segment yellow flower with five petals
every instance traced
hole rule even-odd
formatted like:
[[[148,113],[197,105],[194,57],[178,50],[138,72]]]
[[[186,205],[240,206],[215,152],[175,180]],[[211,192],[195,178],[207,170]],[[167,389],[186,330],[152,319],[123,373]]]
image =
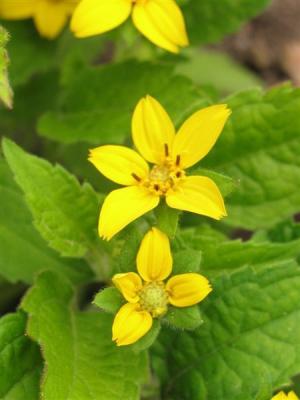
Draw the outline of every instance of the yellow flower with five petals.
[[[71,22],[71,29],[77,37],[86,37],[103,33],[109,31],[122,24],[131,14],[134,25],[144,36],[156,45],[164,49],[174,53],[178,53],[180,47],[184,47],[188,45],[188,39],[186,31],[184,19],[180,9],[174,0],[82,0],[76,9]]]
[[[154,98],[147,96],[139,102],[133,114],[132,127],[133,141],[141,156],[135,151],[124,146],[106,145],[91,150],[89,159],[102,174],[113,181],[126,187],[112,191],[106,198],[102,207],[99,220],[99,236],[108,240],[134,220],[156,207],[159,203],[161,197],[165,197],[167,205],[172,208],[191,212],[210,217],[218,220],[227,215],[222,196],[217,186],[210,178],[203,176],[186,176],[185,169],[190,167],[206,156],[217,140],[230,114],[230,110],[224,104],[207,107],[195,113],[182,125],[177,134],[170,118],[165,110]],[[153,164],[151,170],[146,160]]]
[[[33,18],[36,27],[41,36],[50,39],[57,37],[64,27],[75,8],[79,0],[0,0],[0,18],[12,20],[18,20],[30,18]]]
[[[113,278],[113,283],[121,292],[127,303],[120,308],[115,317],[112,330],[114,340],[118,346],[128,345],[134,343],[142,337],[152,328],[153,318],[161,317],[167,312],[168,304],[177,307],[188,307],[196,304],[203,300],[212,290],[208,280],[203,276],[197,273],[186,273],[173,276],[164,282],[171,275],[172,269],[172,258],[169,240],[167,236],[156,228],[152,228],[144,237],[137,255],[137,268],[138,274],[134,272],[116,274]]]
[[[295,391],[291,391],[287,394],[286,394],[282,391],[273,397],[272,396],[272,400],[299,400],[299,399],[295,393],[293,392]]]

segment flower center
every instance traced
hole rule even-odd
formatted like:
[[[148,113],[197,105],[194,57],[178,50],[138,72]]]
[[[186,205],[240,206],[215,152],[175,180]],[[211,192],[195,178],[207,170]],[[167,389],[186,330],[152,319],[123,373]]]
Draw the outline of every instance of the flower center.
[[[142,309],[151,313],[153,317],[158,317],[166,313],[167,309],[168,299],[167,293],[163,282],[152,282],[150,283],[146,283],[142,289],[139,294],[140,299],[139,303]]]
[[[175,189],[177,185],[185,176],[185,172],[180,166],[180,156],[177,156],[175,161],[169,156],[169,152],[168,145],[166,144],[164,145],[165,153],[165,158],[162,164],[158,165],[154,165],[152,169],[149,174],[147,179],[142,179],[134,173],[132,175],[136,180],[140,184],[148,189],[152,193],[159,195],[166,195],[169,190]]]

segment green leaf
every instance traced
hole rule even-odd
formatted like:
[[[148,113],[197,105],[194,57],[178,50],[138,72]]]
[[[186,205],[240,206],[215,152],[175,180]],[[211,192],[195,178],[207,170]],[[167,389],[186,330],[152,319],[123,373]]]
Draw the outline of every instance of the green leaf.
[[[186,273],[198,273],[200,269],[201,260],[202,258],[202,254],[200,250],[196,250],[190,249],[188,250],[183,250],[177,251],[173,253],[173,269],[172,274],[174,275]]]
[[[270,0],[213,0],[205,1],[181,0],[184,4],[182,8],[186,19],[189,36],[194,43],[209,43],[217,41],[226,35],[239,29],[240,25],[244,22],[250,19],[256,15],[261,11],[269,4]]]
[[[167,234],[170,238],[174,238],[178,225],[180,212],[167,206],[166,202],[161,202],[154,212],[157,220],[157,228]]]
[[[33,283],[35,275],[43,270],[49,269],[54,270],[66,276],[74,283],[84,282],[92,278],[93,274],[87,264],[83,261],[73,260],[59,257],[54,251],[49,248],[32,225],[32,218],[28,209],[24,201],[22,193],[13,180],[13,176],[4,160],[0,156],[0,196],[1,200],[0,215],[0,267],[1,275],[11,282],[22,281],[28,283]]]
[[[42,360],[38,346],[24,335],[25,331],[26,318],[24,313],[20,312],[13,314],[8,314],[0,319],[0,398],[4,400],[37,400],[40,398],[39,393],[39,383],[41,376]]]
[[[228,54],[209,49],[191,48],[192,47],[182,50],[181,54],[186,58],[182,61],[177,61],[176,72],[189,78],[194,82],[202,86],[211,85],[221,93],[227,94],[243,90],[249,89],[252,87],[262,86],[262,83],[256,75],[230,58]]]
[[[100,290],[96,295],[94,299],[93,304],[94,304],[103,310],[109,313],[115,314],[120,308],[125,301],[119,290],[114,287],[111,287]]]
[[[99,210],[99,200],[91,186],[85,183],[81,186],[75,178],[59,165],[53,166],[45,160],[28,154],[15,144],[7,139],[3,141],[4,154],[17,182],[25,193],[26,201],[33,215],[35,226],[51,247],[59,252],[64,256],[77,257],[83,257],[91,250],[95,248],[97,243],[97,236],[96,229]]]
[[[13,97],[13,93],[9,83],[8,77],[8,73],[7,69],[8,69],[9,60],[7,52],[5,48],[8,40],[8,34],[0,25],[0,98],[7,108],[12,108]]]
[[[191,330],[195,329],[203,323],[202,317],[198,305],[193,306],[181,308],[175,307],[169,307],[168,313],[164,319],[166,321],[172,326],[176,328],[183,329]]]
[[[40,37],[31,21],[17,21],[15,22],[3,21],[4,27],[9,31],[11,38],[8,44],[8,49],[11,59],[10,74],[13,87],[14,86],[23,84],[29,80],[34,74],[48,71],[54,67],[57,62],[54,56],[57,44],[56,41],[49,41]]]
[[[164,356],[168,359],[168,373],[162,398],[170,398],[174,400],[240,400],[267,399],[271,398],[270,387],[274,390],[290,382],[290,377],[300,372],[300,353],[299,344],[300,326],[298,322],[300,318],[300,267],[295,263],[285,263],[275,265],[270,268],[261,268],[255,272],[248,268],[230,276],[224,276],[214,282],[212,294],[203,302],[201,307],[204,323],[201,327],[191,332],[172,333],[163,331],[161,337],[161,344],[156,355],[161,361]],[[259,397],[265,389],[269,397]]]
[[[235,270],[248,265],[259,269],[262,265],[282,260],[288,260],[297,258],[300,253],[300,239],[284,243],[274,243],[266,240],[262,241],[251,240],[243,243],[241,240],[221,240],[217,237],[206,237],[200,229],[199,235],[196,230],[189,230],[183,234],[184,241],[182,247],[187,246],[195,250],[201,250],[202,254],[201,266],[200,270],[205,276],[212,277],[216,275],[233,272]],[[190,250],[183,250],[188,254]]]
[[[145,353],[135,354],[129,347],[119,348],[113,343],[111,335],[112,319],[110,315],[99,312],[79,312],[72,309],[73,293],[71,286],[64,280],[52,272],[46,272],[40,275],[35,285],[22,302],[23,309],[29,313],[28,334],[42,346],[46,365],[41,389],[44,400],[72,399],[89,400],[101,399],[106,400],[139,400],[140,385],[145,377],[147,364]]]
[[[56,110],[50,111],[41,117],[38,128],[41,135],[66,143],[83,141],[98,145],[104,143],[122,143],[131,134],[131,119],[134,108],[139,100],[147,94],[154,96],[166,107],[176,125],[180,123],[195,110],[200,108],[208,103],[207,96],[197,88],[186,78],[173,75],[173,67],[162,64],[140,63],[133,61],[113,65],[83,70],[76,74],[74,81],[69,80],[58,106]]]
[[[265,94],[259,90],[254,90],[234,95],[226,100],[233,112],[231,117],[215,147],[201,164],[206,168],[218,170],[240,182],[238,189],[230,197],[227,202],[229,217],[224,219],[225,224],[250,229],[268,228],[292,215],[299,210],[300,196],[300,163],[298,155],[300,150],[300,116],[299,112],[300,102],[300,89],[294,89],[287,85],[273,89]]]
[[[153,319],[153,322],[152,327],[148,333],[136,342],[134,344],[130,345],[130,348],[135,352],[140,352],[146,350],[153,345],[153,344],[157,338],[160,332],[161,326],[160,321],[156,319]]]

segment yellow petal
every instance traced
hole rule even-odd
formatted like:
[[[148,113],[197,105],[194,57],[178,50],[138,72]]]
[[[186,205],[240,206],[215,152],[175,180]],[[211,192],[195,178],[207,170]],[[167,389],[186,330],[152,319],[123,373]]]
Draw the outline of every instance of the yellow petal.
[[[114,284],[122,294],[126,300],[130,303],[137,303],[139,300],[138,292],[142,289],[142,283],[141,279],[138,274],[131,272],[130,273],[126,273],[118,274],[114,275],[113,279],[112,280]]]
[[[151,315],[146,311],[139,311],[139,306],[136,304],[132,304],[128,303],[122,306],[116,315],[113,324],[112,331],[113,335],[112,339],[116,342],[117,346],[121,346],[133,344],[137,341],[142,337],[151,329],[153,320]]]
[[[71,23],[71,29],[76,36],[81,38],[99,34],[109,31],[120,25],[129,17],[132,6],[131,0],[82,0],[74,12]]]
[[[187,274],[176,275],[169,279],[166,285],[166,289],[168,293],[169,297],[169,302],[173,305],[177,307],[186,307],[194,305],[198,303],[204,299],[212,290],[208,280],[203,276],[199,274],[195,273],[185,273]]]
[[[149,282],[156,281],[162,281],[170,275],[172,270],[172,258],[169,240],[165,234],[156,228],[152,228],[143,238],[137,257],[137,268],[139,273],[145,281]]]
[[[219,190],[215,183],[209,178],[201,176],[191,176],[185,178],[180,184],[177,189],[167,193],[166,201],[169,206],[176,209],[193,212],[194,213],[207,216],[218,220],[227,215],[223,199]]]
[[[42,0],[37,2],[34,13],[34,19],[36,27],[40,34],[42,36],[49,39],[53,39],[58,36],[66,24],[68,19],[68,13],[63,3],[58,2],[54,2],[50,0]]]
[[[274,396],[273,395],[272,400],[289,400],[289,399],[286,394],[282,391],[280,392]],[[298,400],[297,397],[296,400]],[[293,398],[292,400],[294,400]]]
[[[105,176],[109,179],[117,183],[124,185],[133,185],[138,183],[138,179],[142,179],[148,177],[149,169],[148,165],[138,153],[131,149],[121,146],[106,145],[94,149],[90,151],[89,161]]]
[[[222,104],[205,108],[197,112],[187,119],[180,129],[175,138],[172,153],[174,160],[179,154],[182,168],[187,168],[195,164],[207,155],[216,142],[231,112],[226,105]]]
[[[107,196],[102,207],[99,220],[99,235],[104,239],[109,240],[116,234],[131,222],[156,207],[159,203],[159,196],[152,194],[142,187],[136,186],[114,190]]]
[[[288,400],[299,400],[298,396],[294,393],[296,392],[290,391],[288,394]]]
[[[0,0],[0,17],[6,19],[25,19],[31,17],[33,14],[36,3],[36,0]]]
[[[172,144],[175,137],[175,129],[169,116],[159,102],[149,95],[140,100],[135,109],[132,121],[132,131],[133,141],[136,147],[142,156],[151,163],[160,164],[165,158],[171,150]]]
[[[181,11],[174,0],[149,0],[145,2],[138,2],[134,7],[132,16],[134,24],[143,35],[156,45],[164,49],[174,53],[178,53],[180,47],[188,46],[188,40],[183,16]]]

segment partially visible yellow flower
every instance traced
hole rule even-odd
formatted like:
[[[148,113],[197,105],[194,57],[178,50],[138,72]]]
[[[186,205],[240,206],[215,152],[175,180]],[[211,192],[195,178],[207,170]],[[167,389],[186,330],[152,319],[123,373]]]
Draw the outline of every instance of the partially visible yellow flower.
[[[102,207],[99,220],[99,235],[105,239],[110,239],[128,224],[137,218],[156,207],[160,201],[160,197],[165,197],[167,205],[173,208],[187,211],[210,217],[218,220],[227,215],[221,193],[215,183],[206,176],[186,176],[185,169],[190,167],[206,156],[217,140],[230,114],[230,110],[223,104],[205,108],[192,115],[182,126],[177,134],[170,118],[164,109],[154,98],[147,96],[139,102],[134,112],[132,123],[132,135],[135,146],[143,158],[135,151],[122,146],[107,145],[96,148],[90,151],[89,159],[102,174],[113,181],[128,187],[112,191],[106,198]],[[150,170],[146,160],[153,164]]]
[[[58,36],[66,24],[79,0],[0,0],[0,18],[12,20],[20,20],[29,18],[33,18],[35,25],[41,36],[49,39],[53,39]]]
[[[212,290],[208,280],[202,275],[195,273],[187,273],[173,276],[166,282],[164,282],[172,272],[172,258],[169,240],[167,236],[156,228],[152,228],[144,237],[137,256],[137,266],[138,274],[133,272],[118,274],[113,277],[113,283],[120,291],[128,303],[122,306],[115,317],[112,330],[113,334],[113,340],[119,346],[128,345],[134,343],[147,333],[152,328],[153,318],[161,317],[167,312],[168,304],[178,307],[186,307],[194,305],[203,300]]]
[[[286,394],[282,391],[273,397],[272,396],[272,400],[299,400],[299,399],[296,394],[292,391],[291,391],[287,394]]]
[[[186,31],[184,19],[180,9],[174,0],[82,0],[76,9],[71,22],[71,29],[77,37],[82,38],[103,33],[113,29],[122,24],[131,14],[134,25],[144,36],[156,45],[164,49],[174,53],[178,53],[180,47],[184,47],[188,45],[188,39]]]

